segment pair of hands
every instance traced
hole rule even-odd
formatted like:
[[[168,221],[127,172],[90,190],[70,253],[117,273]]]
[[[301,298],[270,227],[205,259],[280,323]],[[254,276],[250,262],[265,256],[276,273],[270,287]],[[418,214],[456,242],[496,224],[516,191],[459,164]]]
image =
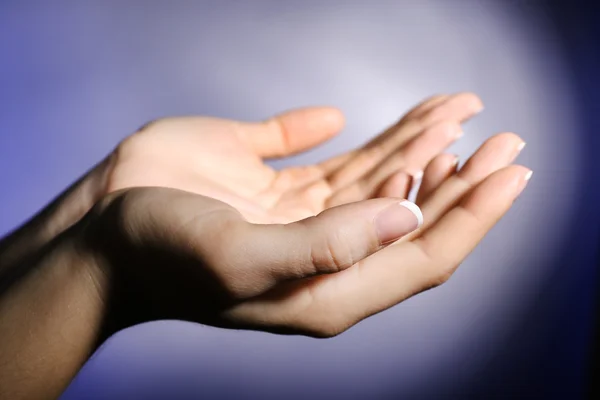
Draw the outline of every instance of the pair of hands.
[[[155,319],[181,319],[219,326],[328,337],[341,333],[361,320],[447,280],[460,263],[509,208],[532,174],[527,168],[511,164],[525,143],[516,135],[504,132],[491,138],[458,170],[455,156],[442,153],[462,133],[461,124],[483,108],[474,94],[461,94],[429,98],[365,146],[319,164],[276,171],[265,164],[264,159],[284,157],[310,148],[340,132],[344,121],[340,111],[329,108],[311,108],[292,111],[260,123],[245,123],[209,118],[175,118],[155,121],[121,143],[110,156],[24,226],[0,242],[0,398],[24,399],[57,397],[100,343],[117,330]],[[424,171],[416,205],[404,200],[420,170]]]
[[[413,109],[398,122],[363,147],[315,165],[275,170],[264,163],[264,159],[285,157],[308,149],[336,135],[343,127],[343,115],[333,108],[308,108],[288,112],[261,123],[245,123],[209,118],[172,118],[151,123],[121,143],[106,163],[103,199],[72,229],[81,253],[91,254],[86,263],[99,298],[106,307],[106,335],[140,322],[158,319],[184,319],[212,325],[329,337],[337,335],[363,319],[388,308],[420,292],[443,283],[513,203],[532,174],[528,168],[511,164],[525,143],[513,133],[499,134],[486,141],[459,171],[456,157],[442,152],[462,134],[461,124],[482,109],[481,101],[471,93],[431,97]],[[424,171],[416,202],[422,211],[404,201],[418,172]]]

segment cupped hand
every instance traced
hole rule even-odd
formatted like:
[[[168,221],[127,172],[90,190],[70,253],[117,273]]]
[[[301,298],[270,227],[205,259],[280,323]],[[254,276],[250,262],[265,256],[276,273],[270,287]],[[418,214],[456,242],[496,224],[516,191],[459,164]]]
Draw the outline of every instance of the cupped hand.
[[[231,203],[181,190],[162,188],[141,188],[112,193],[84,221],[86,242],[82,247],[92,250],[95,262],[94,274],[101,296],[109,306],[109,333],[140,322],[162,319],[181,319],[219,326],[326,337],[337,335],[367,317],[391,307],[420,292],[443,283],[492,227],[509,209],[531,175],[531,170],[511,164],[525,143],[516,135],[504,132],[491,138],[457,172],[453,157],[444,154],[434,157],[425,170],[419,201],[424,221],[421,225],[418,208],[400,198],[383,197],[339,205],[297,221],[285,223],[255,223]]]
[[[394,125],[362,147],[317,164],[276,170],[267,165],[263,160],[288,156],[306,150],[331,138],[342,130],[345,120],[339,110],[325,107],[299,109],[282,114],[263,122],[251,123],[204,117],[167,118],[148,124],[120,144],[112,156],[111,169],[105,193],[127,188],[145,186],[173,188],[221,200],[239,210],[248,221],[260,223],[286,223],[314,215],[331,206],[378,197],[404,197],[411,184],[411,177],[421,172],[430,161],[458,138],[462,132],[461,124],[481,110],[482,106],[480,99],[472,93],[460,93],[455,95],[440,95],[429,98],[409,112]]]

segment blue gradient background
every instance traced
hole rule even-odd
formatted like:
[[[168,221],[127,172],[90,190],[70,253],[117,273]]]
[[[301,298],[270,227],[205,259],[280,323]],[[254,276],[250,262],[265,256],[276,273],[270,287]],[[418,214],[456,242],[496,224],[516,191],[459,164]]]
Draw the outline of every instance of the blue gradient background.
[[[526,193],[445,286],[418,296],[359,325],[337,338],[325,340],[220,330],[182,322],[158,322],[128,329],[111,338],[92,358],[65,393],[63,399],[200,398],[286,398],[327,397],[353,399],[583,398],[586,388],[597,278],[595,267],[599,228],[599,193],[600,169],[594,165],[598,148],[599,58],[593,7],[581,1],[477,1],[473,0],[355,1],[98,1],[0,2],[0,232],[8,232],[29,217],[104,156],[123,138],[149,120],[172,114],[204,114],[241,119],[259,119],[288,108],[313,104],[333,104],[345,111],[348,122],[344,135],[307,154],[274,163],[275,167],[316,161],[366,141],[419,100],[434,93],[470,90],[482,95],[487,110],[465,126],[466,136],[450,150],[466,157],[491,134],[506,130],[518,132],[529,143],[519,161],[536,171]]]

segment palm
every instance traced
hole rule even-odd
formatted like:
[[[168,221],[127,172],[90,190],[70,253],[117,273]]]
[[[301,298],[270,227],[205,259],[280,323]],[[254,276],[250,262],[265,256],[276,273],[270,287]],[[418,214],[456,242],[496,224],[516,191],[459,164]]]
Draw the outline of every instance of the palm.
[[[237,209],[250,219],[260,221],[267,219],[268,215],[267,209],[258,196],[270,187],[276,175],[275,171],[268,166],[237,137],[237,124],[231,121],[206,118],[186,118],[160,121],[147,127],[128,139],[119,147],[117,161],[113,170],[108,191],[113,191],[130,187],[149,186],[168,187],[212,197],[228,203]]]
[[[409,115],[361,150],[341,155],[322,164],[291,168],[276,171],[263,162],[264,158],[279,157],[302,151],[330,138],[342,129],[343,119],[336,110],[324,108],[304,109],[287,113],[263,123],[244,123],[212,118],[175,118],[158,121],[145,127],[120,145],[107,190],[111,191],[138,186],[155,186],[168,187],[208,196],[225,202],[237,209],[252,223],[286,223],[313,215],[330,206],[377,196],[405,197],[409,182],[408,175],[397,175],[402,171],[412,173],[422,170],[429,161],[456,138],[449,131],[460,129],[459,123],[473,114],[473,96],[463,94],[440,111],[434,107],[442,97],[432,98],[413,110]],[[419,119],[432,125],[435,132],[406,148],[413,138],[424,136],[420,124],[412,123]]]

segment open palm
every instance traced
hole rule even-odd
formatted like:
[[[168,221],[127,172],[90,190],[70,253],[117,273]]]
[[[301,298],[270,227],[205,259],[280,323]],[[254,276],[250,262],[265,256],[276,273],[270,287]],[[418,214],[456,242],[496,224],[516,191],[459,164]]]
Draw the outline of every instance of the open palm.
[[[470,92],[451,96],[442,95],[429,98],[409,112],[393,126],[361,148],[335,157],[320,164],[276,170],[264,163],[264,159],[284,157],[306,150],[331,138],[341,130],[344,124],[343,116],[337,109],[321,107],[293,110],[260,123],[248,123],[212,118],[195,117],[169,118],[150,123],[121,143],[114,154],[114,165],[108,181],[107,192],[138,186],[156,186],[173,188],[203,195],[224,201],[239,210],[252,223],[286,223],[314,215],[329,207],[380,196],[405,197],[413,176],[420,173],[432,159],[459,137],[462,131],[460,123],[471,117],[481,109],[481,101]],[[447,163],[454,161],[446,156],[432,174],[447,170]]]

